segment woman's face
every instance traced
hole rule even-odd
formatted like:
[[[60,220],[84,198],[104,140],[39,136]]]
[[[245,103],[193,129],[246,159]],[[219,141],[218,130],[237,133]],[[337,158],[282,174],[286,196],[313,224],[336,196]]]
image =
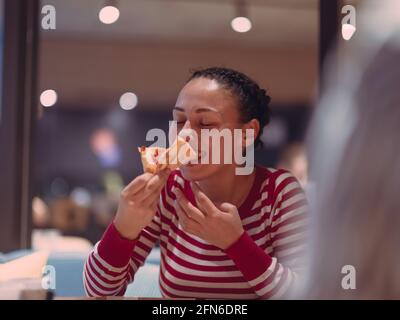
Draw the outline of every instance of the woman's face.
[[[197,150],[200,157],[208,154],[209,160],[207,164],[200,163],[201,159],[198,164],[189,164],[180,168],[185,178],[189,180],[203,180],[223,170],[225,166],[230,164],[224,164],[224,140],[221,136],[219,139],[219,146],[213,142],[211,138],[204,141],[205,145],[202,146],[201,135],[201,129],[215,129],[219,131],[226,128],[231,132],[233,138],[233,129],[238,128],[242,128],[243,124],[240,121],[239,109],[236,97],[229,91],[221,87],[216,80],[205,78],[195,78],[186,84],[180,92],[175,106],[173,109],[173,118],[177,123],[177,129],[178,133],[183,129],[191,129],[195,131],[198,137]],[[219,164],[211,163],[212,155],[217,152],[221,156]]]

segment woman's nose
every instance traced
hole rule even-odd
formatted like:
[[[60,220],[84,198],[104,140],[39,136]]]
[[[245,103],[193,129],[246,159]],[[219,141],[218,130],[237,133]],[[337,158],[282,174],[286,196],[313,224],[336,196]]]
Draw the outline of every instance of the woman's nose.
[[[180,136],[191,135],[191,134],[193,130],[192,128],[189,120],[187,120],[182,128],[179,133]]]
[[[182,129],[191,129],[191,125],[189,120],[187,120],[184,125]]]
[[[195,139],[197,143],[198,137],[198,133],[195,129],[191,127],[191,124],[189,120],[187,120],[179,133],[180,136],[185,138],[193,147],[193,144],[195,143]]]

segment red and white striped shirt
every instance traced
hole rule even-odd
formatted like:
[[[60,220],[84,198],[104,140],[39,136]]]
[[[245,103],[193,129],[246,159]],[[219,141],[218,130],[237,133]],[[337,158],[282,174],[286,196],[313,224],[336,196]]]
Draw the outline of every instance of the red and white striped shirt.
[[[193,194],[188,181],[184,179],[179,170],[172,172],[161,194],[157,212],[151,224],[143,230],[136,240],[123,239],[112,223],[108,228],[90,255],[84,267],[84,285],[88,296],[100,296],[123,295],[128,284],[133,281],[134,274],[144,263],[147,256],[158,241],[160,245],[161,259],[159,283],[161,292],[164,297],[179,298],[255,299],[282,298],[289,292],[302,273],[305,250],[307,221],[307,203],[304,193],[296,179],[286,171],[256,166],[256,177],[248,197],[238,209],[245,231],[239,239],[226,250],[222,250],[197,237],[183,231],[179,223],[173,204],[175,200],[174,188],[179,188],[191,202],[195,204]]]

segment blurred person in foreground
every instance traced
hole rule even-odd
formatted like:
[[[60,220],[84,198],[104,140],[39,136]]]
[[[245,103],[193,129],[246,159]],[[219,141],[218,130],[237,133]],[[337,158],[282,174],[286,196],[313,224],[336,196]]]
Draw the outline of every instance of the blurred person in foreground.
[[[313,120],[309,134],[310,150],[310,175],[316,187],[316,202],[312,206],[312,219],[313,223],[311,265],[304,297],[322,299],[400,299],[400,93],[400,1],[380,1],[369,3],[359,20],[357,36],[349,43],[344,54],[344,68],[333,73],[336,77],[324,93]]]

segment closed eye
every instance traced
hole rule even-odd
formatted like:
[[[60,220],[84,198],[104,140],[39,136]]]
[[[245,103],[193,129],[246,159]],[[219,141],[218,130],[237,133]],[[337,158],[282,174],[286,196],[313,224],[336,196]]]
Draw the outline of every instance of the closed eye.
[[[216,126],[216,124],[210,123],[200,123],[200,126],[205,127],[212,127]]]

